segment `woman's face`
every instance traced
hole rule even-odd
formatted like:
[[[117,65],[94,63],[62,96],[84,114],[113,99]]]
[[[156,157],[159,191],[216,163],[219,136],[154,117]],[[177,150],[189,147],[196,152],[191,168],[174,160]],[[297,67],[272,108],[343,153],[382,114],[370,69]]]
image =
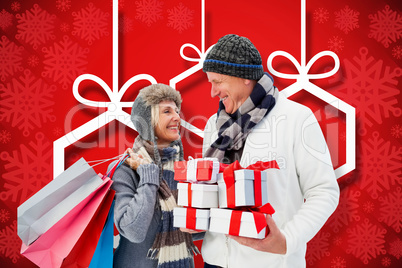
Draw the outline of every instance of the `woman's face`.
[[[179,131],[180,125],[180,120],[179,111],[174,101],[163,101],[159,103],[159,119],[155,128],[155,134],[158,139],[157,141],[158,145],[167,145],[176,140],[180,137]]]

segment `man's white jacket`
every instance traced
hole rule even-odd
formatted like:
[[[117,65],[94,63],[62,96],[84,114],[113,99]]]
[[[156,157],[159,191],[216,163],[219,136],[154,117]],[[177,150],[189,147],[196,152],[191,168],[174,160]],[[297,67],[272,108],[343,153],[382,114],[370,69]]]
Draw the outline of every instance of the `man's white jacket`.
[[[241,166],[245,167],[258,161],[267,161],[276,160],[280,168],[277,178],[268,180],[268,200],[276,211],[273,218],[281,231],[286,236],[287,253],[283,255],[261,252],[242,245],[222,234],[207,232],[202,245],[202,255],[205,262],[223,267],[237,268],[251,267],[255,268],[264,267],[287,267],[292,268],[305,266],[306,243],[313,238],[336,208],[339,200],[339,187],[335,175],[327,145],[319,125],[310,109],[288,99],[280,92],[275,106],[263,120],[253,128],[247,138],[240,162]],[[203,153],[217,139],[216,114],[208,120],[204,133]]]

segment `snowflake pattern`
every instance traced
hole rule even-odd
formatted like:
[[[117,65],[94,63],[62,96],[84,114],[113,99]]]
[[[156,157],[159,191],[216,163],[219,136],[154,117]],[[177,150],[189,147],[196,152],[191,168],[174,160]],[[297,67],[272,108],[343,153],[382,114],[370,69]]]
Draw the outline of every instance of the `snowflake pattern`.
[[[0,27],[3,31],[4,30],[10,26],[12,26],[12,23],[13,15],[5,10],[4,8],[0,13]]]
[[[39,60],[38,56],[34,55],[30,55],[32,56],[29,56],[27,60],[27,64],[32,67],[34,67],[38,66],[39,62]]]
[[[73,12],[74,21],[73,23],[74,29],[71,34],[78,36],[82,39],[87,41],[89,45],[93,45],[93,41],[98,40],[104,36],[108,36],[109,34],[107,27],[109,22],[109,13],[103,11],[93,5],[93,3],[89,3],[87,7],[82,9],[78,12]]]
[[[0,77],[1,81],[5,81],[8,76],[13,75],[18,71],[22,71],[23,69],[21,65],[22,58],[21,54],[24,49],[22,45],[18,47],[15,43],[10,41],[6,36],[2,36],[0,42]]]
[[[60,83],[63,89],[67,89],[70,85],[71,87],[73,81],[76,77],[84,72],[88,63],[86,59],[89,49],[80,47],[78,44],[71,41],[68,36],[64,36],[62,41],[54,43],[52,47],[42,49],[45,54],[44,66],[44,72],[42,72],[42,76],[52,78],[56,82]]]
[[[333,93],[343,100],[356,108],[357,117],[360,124],[358,131],[359,135],[366,135],[367,131],[367,127],[371,127],[373,123],[382,124],[383,118],[388,118],[391,113],[398,118],[401,114],[401,109],[399,106],[397,96],[401,93],[397,86],[398,82],[398,77],[402,76],[402,68],[396,68],[393,70],[388,66],[383,67],[383,60],[376,61],[373,57],[368,55],[368,48],[362,47],[359,52],[360,57],[354,57],[353,62],[348,59],[344,60],[345,78],[342,84],[336,87],[336,89]]]
[[[370,32],[368,35],[369,38],[373,38],[377,41],[384,45],[384,47],[388,48],[390,43],[396,42],[400,38],[402,37],[402,16],[395,11],[391,10],[389,5],[386,5],[382,11],[378,11],[375,15],[369,14],[370,24]]]
[[[385,257],[383,258],[382,258],[381,262],[382,266],[387,267],[389,267],[391,264],[391,259],[389,257]]]
[[[401,126],[397,124],[391,127],[391,135],[396,138],[398,138],[402,137],[402,126]]]
[[[18,32],[15,37],[19,40],[23,40],[27,43],[33,46],[34,49],[37,49],[39,45],[44,44],[49,40],[55,38],[55,35],[53,34],[54,26],[54,22],[56,18],[55,14],[51,15],[45,10],[42,10],[38,4],[34,4],[33,8],[29,10],[22,14],[15,14],[18,21],[18,25],[17,26]]]
[[[343,241],[342,237],[338,236],[337,236],[333,238],[333,241],[334,245],[340,246],[343,242]]]
[[[399,46],[395,46],[392,50],[392,56],[397,59],[402,59],[402,47],[398,45]]]
[[[329,39],[328,44],[329,51],[330,50],[335,52],[339,52],[343,50],[344,46],[344,40],[341,38],[337,36],[333,36],[333,37]]]
[[[65,33],[69,31],[70,29],[70,25],[66,23],[61,23],[59,28],[61,29],[59,30]]]
[[[0,222],[4,223],[8,221],[10,218],[10,212],[5,209],[0,209]]]
[[[15,1],[16,2],[11,3],[11,9],[15,12],[19,11],[21,7],[21,4],[20,3]]]
[[[401,177],[402,163],[401,159],[402,147],[391,146],[389,141],[385,142],[380,136],[378,132],[374,132],[371,138],[366,141],[362,141],[360,157],[360,169],[362,178],[359,183],[361,190],[365,189],[371,196],[374,200],[378,198],[378,193],[384,190],[390,190],[391,185],[401,184]]]
[[[68,11],[71,7],[71,0],[56,0],[56,8],[61,11],[63,12]]]
[[[17,221],[13,221],[13,224],[0,231],[0,253],[5,257],[11,259],[13,263],[16,263],[21,256],[20,254],[21,242],[21,241],[17,234]]]
[[[310,265],[311,265],[316,261],[321,259],[322,257],[331,255],[328,249],[329,247],[329,240],[330,234],[325,232],[319,232],[313,239],[309,241],[308,245],[308,249],[306,253],[306,261],[307,259]]]
[[[5,162],[4,166],[5,170],[2,175],[3,187],[4,191],[0,193],[0,199],[3,201],[9,200],[18,204],[20,204],[24,202],[31,196],[52,180],[51,172],[52,168],[52,144],[44,138],[43,133],[37,133],[35,136],[35,141],[30,141],[27,147],[26,144],[20,144],[19,150],[14,150],[11,154],[5,151],[0,153],[0,159]]]
[[[374,210],[374,203],[370,201],[366,201],[363,205],[362,207],[364,212],[367,214],[372,213]]]
[[[180,2],[178,6],[173,8],[174,9],[168,9],[168,26],[171,27],[181,33],[185,30],[186,30],[192,26],[193,26],[192,19],[193,21],[193,15],[194,11],[189,9],[181,3]]]
[[[48,86],[43,79],[35,77],[29,70],[25,70],[22,76],[18,77],[13,77],[11,82],[7,84],[7,86],[0,85],[0,92],[2,92],[0,102],[0,119],[11,123],[11,127],[17,127],[24,132],[22,133],[26,138],[35,127],[40,128],[44,122],[53,122],[57,119],[53,114],[53,109],[51,108],[54,104],[53,98],[53,94],[56,90],[56,86]]]
[[[388,253],[390,254],[399,260],[402,256],[402,242],[398,237],[394,242],[390,243],[390,248]]]
[[[314,16],[313,14],[314,21],[315,21],[321,24],[327,22],[329,18],[329,13],[327,9],[323,8],[319,8],[314,11]]]
[[[402,222],[402,196],[401,187],[397,187],[395,191],[390,193],[386,196],[379,197],[380,205],[381,203],[380,210],[380,216],[378,219],[379,222],[383,222],[394,229],[398,234],[401,230]]]
[[[5,130],[1,130],[0,133],[0,142],[4,144],[8,143],[11,139],[11,133],[9,131]]]
[[[345,226],[354,221],[359,221],[360,217],[358,214],[359,204],[358,199],[361,195],[361,191],[354,191],[350,189],[346,189],[341,192],[339,203],[336,210],[328,220],[328,223],[332,230],[337,233],[340,229],[340,227]]]
[[[136,14],[135,18],[143,22],[149,27],[153,23],[163,18],[162,13],[162,7],[164,3],[157,0],[143,0],[141,1],[136,1],[135,3],[137,7],[136,10]]]
[[[349,254],[353,254],[357,258],[359,258],[364,264],[368,264],[369,260],[377,257],[377,255],[386,253],[386,250],[384,248],[385,241],[384,237],[387,231],[388,230],[375,226],[374,224],[370,223],[368,219],[365,219],[362,224],[358,225],[354,228],[350,228],[346,230],[349,236],[348,247],[346,251]]]
[[[350,6],[345,6],[344,8],[339,11],[336,11],[335,14],[336,18],[335,19],[335,27],[338,28],[346,34],[347,34],[351,31],[357,28],[359,28],[359,23],[358,25],[359,19],[358,20],[359,12],[353,10],[348,7]]]
[[[132,31],[133,29],[133,21],[129,18],[124,16],[119,18],[119,29],[118,27],[120,33],[126,34]]]
[[[346,262],[344,258],[338,256],[331,260],[331,268],[346,268],[347,266],[346,267]]]

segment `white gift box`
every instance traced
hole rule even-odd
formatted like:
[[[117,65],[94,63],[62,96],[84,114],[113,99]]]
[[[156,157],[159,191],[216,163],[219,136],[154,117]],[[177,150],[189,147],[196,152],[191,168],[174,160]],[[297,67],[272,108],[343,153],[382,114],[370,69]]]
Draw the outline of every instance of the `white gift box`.
[[[234,191],[235,197],[235,207],[246,206],[255,206],[255,198],[257,198],[256,193],[254,186],[254,170],[243,169],[234,171],[235,177]],[[218,185],[219,207],[222,208],[228,208],[227,197],[227,193],[226,184],[223,177],[223,173],[218,173]],[[268,175],[267,171],[261,171],[261,195],[260,197],[261,201],[261,205],[268,203],[268,198],[267,179]]]
[[[178,205],[181,206],[200,208],[217,208],[219,204],[218,201],[218,185],[214,184],[214,185],[210,184],[182,183],[177,183],[178,195]],[[191,195],[189,199],[189,194]]]
[[[233,231],[233,225],[236,224],[235,220],[232,218],[232,214],[234,211],[229,209],[211,208],[210,211],[210,222],[209,231],[212,232],[227,234],[236,235],[246,237],[262,239],[266,237],[266,233],[267,227],[265,227],[258,232],[257,229],[253,214],[250,212],[243,211],[241,214],[240,222],[236,222],[240,224],[239,233],[237,234],[230,232],[231,228]]]
[[[208,230],[210,222],[210,209],[201,209],[189,208],[175,207],[173,211],[174,218],[173,222],[173,226],[179,228],[181,227],[190,229],[199,230]]]

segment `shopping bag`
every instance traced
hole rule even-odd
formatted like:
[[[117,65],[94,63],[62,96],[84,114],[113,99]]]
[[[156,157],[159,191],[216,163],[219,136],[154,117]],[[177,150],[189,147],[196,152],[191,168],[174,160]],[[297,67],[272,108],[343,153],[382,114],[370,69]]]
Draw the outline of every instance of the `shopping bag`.
[[[30,245],[22,244],[21,253],[23,255],[41,268],[49,268],[60,267],[64,259],[69,254],[89,223],[104,198],[108,192],[112,183],[111,178],[105,178],[100,186],[76,206],[46,232]]]
[[[94,254],[90,263],[89,268],[113,268],[113,257],[114,225],[114,219],[113,221],[114,213],[114,200],[110,209],[107,221],[103,230]]]
[[[29,245],[53,226],[57,222],[62,218],[72,209],[80,203],[91,193],[102,184],[102,180],[82,157],[70,167],[58,176],[30,198],[18,207],[18,234],[24,244]]]
[[[77,242],[71,251],[62,263],[61,268],[73,268],[88,267],[94,254],[103,229],[107,221],[111,209],[113,209],[113,205],[112,207],[115,191],[114,190],[110,190],[107,194],[105,198],[100,206],[97,210],[94,215]]]

